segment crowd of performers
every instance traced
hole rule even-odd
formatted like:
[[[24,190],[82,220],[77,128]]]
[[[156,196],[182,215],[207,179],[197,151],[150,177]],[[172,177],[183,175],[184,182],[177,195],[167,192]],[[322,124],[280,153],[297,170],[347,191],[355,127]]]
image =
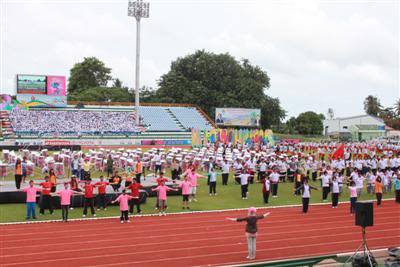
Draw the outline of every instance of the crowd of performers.
[[[157,193],[156,207],[161,215],[165,215],[167,204],[167,192],[182,190],[182,209],[189,209],[189,203],[196,200],[198,179],[207,179],[210,197],[217,195],[217,176],[222,175],[222,187],[232,182],[241,186],[240,195],[243,200],[248,199],[248,188],[250,184],[261,183],[262,199],[266,205],[271,197],[276,199],[279,195],[279,183],[293,183],[293,194],[302,198],[303,212],[308,212],[311,190],[321,190],[322,201],[327,201],[330,194],[333,208],[337,208],[340,194],[345,190],[349,190],[351,206],[350,212],[354,214],[354,205],[361,194],[375,194],[378,207],[382,202],[382,194],[395,190],[396,202],[400,203],[400,146],[396,144],[373,142],[367,143],[349,143],[342,146],[343,151],[338,155],[338,144],[334,143],[323,144],[319,143],[282,144],[274,146],[254,146],[250,148],[242,145],[218,144],[190,150],[175,148],[167,151],[163,149],[153,149],[143,153],[140,149],[128,151],[90,151],[89,153],[64,151],[65,157],[59,156],[57,160],[61,162],[68,155],[72,176],[68,181],[62,178],[63,190],[56,190],[56,186],[61,179],[47,163],[41,166],[45,181],[39,183],[29,182],[29,186],[23,189],[27,195],[27,219],[35,218],[36,193],[41,192],[40,211],[43,215],[46,209],[53,213],[52,196],[59,196],[62,210],[63,222],[68,220],[68,210],[72,209],[71,198],[77,194],[83,195],[84,201],[83,216],[86,217],[89,208],[92,216],[96,216],[96,208],[106,210],[108,202],[106,198],[106,187],[110,186],[118,196],[112,203],[119,203],[121,214],[121,222],[129,222],[129,213],[133,214],[135,205],[137,213],[141,214],[140,203],[140,192],[144,179],[149,179],[157,185],[151,189]],[[15,181],[18,190],[26,177],[26,168],[28,160],[32,160],[30,153],[25,153],[23,160],[15,159]],[[102,170],[106,179],[102,176],[93,183],[91,178],[93,170]],[[174,182],[172,187],[165,185],[170,179]],[[170,178],[164,177],[164,172],[170,172]],[[310,179],[321,183],[310,183]],[[151,178],[145,173],[152,172]],[[102,162],[99,167],[96,162]]]

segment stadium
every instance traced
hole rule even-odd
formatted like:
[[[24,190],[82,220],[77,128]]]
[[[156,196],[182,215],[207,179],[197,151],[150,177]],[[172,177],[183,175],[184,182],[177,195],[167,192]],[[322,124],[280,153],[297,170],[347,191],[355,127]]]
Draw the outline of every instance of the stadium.
[[[383,67],[354,67],[359,58],[351,59],[349,55],[358,53],[372,62],[379,61],[368,50],[353,47],[352,35],[378,39],[385,29],[384,40],[392,38],[392,18],[398,19],[398,13],[390,13],[399,3],[377,4],[377,14],[370,3],[359,2],[361,15],[354,15],[352,8],[332,2],[332,11],[324,1],[301,1],[303,5],[258,1],[246,4],[239,1],[211,3],[170,3],[134,1],[113,3],[104,2],[66,3],[57,0],[53,3],[1,3],[2,38],[0,124],[0,266],[368,266],[400,266],[400,100],[394,91],[398,90],[398,77]],[[21,29],[16,20],[21,16],[24,27],[31,17],[32,27],[39,26],[52,32],[55,36],[36,36],[26,33],[33,40],[54,40],[75,29],[72,47],[63,43],[61,53],[49,43],[24,48],[32,52],[32,57],[21,61],[19,43],[10,33]],[[348,40],[335,43],[342,54],[338,55],[325,50],[326,40],[315,40],[308,34],[318,31],[323,37],[325,30],[336,32],[333,25],[346,32]],[[168,23],[182,27],[174,33],[164,25],[168,13],[174,14]],[[135,46],[135,60],[116,57]],[[341,64],[350,64],[339,71],[329,63],[333,56]],[[116,14],[127,9],[130,28]],[[392,58],[399,50],[388,41],[387,52]],[[202,11],[207,11],[209,22],[197,25]],[[76,21],[72,22],[62,14],[55,15],[61,6]],[[305,26],[306,41],[292,28]],[[233,20],[231,15],[241,11],[246,21]],[[367,34],[358,20],[374,25]],[[278,43],[263,40],[263,31],[269,33]],[[335,20],[343,14],[350,18],[342,25]],[[107,34],[116,37],[122,33],[126,40],[103,38]],[[350,83],[334,91],[339,79]],[[135,23],[135,38],[125,36]],[[90,11],[93,17],[89,21],[79,13]],[[279,25],[277,33],[271,29],[269,20]],[[319,60],[309,64],[305,58],[314,56]],[[362,95],[354,88],[361,85],[366,87]],[[311,70],[313,75],[302,77],[304,69]],[[47,17],[36,14],[49,14],[52,23],[45,23]],[[299,40],[287,40],[284,31]],[[64,19],[70,22],[65,28],[59,27]],[[185,16],[187,25],[175,20]],[[324,87],[322,80],[332,75]],[[316,25],[316,19],[323,25],[321,30]],[[296,60],[304,60],[304,64],[297,66]],[[389,66],[398,70],[398,62]],[[383,86],[379,92],[371,87]],[[150,16],[150,5],[155,14]],[[303,52],[311,47],[312,53]]]

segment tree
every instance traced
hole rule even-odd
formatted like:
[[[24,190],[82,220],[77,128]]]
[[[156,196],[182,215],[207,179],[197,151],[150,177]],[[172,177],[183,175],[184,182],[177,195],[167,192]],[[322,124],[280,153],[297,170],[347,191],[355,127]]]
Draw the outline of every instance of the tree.
[[[117,78],[116,77],[113,81],[113,85],[112,87],[116,88],[120,88],[124,87],[121,85],[123,85],[121,80]]]
[[[290,117],[288,121],[285,124],[285,126],[284,133],[291,134],[295,134],[296,132],[296,118],[294,117]]]
[[[261,119],[261,126],[267,128],[274,124],[278,124],[281,119],[285,117],[285,112],[280,106],[279,100],[274,98],[269,97],[263,92],[270,87],[270,78],[260,67],[251,65],[249,61],[245,59],[238,61],[229,54],[217,54],[206,52],[202,50],[178,59],[172,62],[169,72],[163,75],[158,82],[159,88],[156,93],[156,97],[159,102],[182,103],[187,103],[199,105],[211,118],[215,118],[215,107],[259,108],[262,112]]]
[[[85,57],[83,61],[75,64],[70,71],[70,75],[68,85],[68,90],[69,94],[73,94],[80,90],[97,87],[105,87],[111,79],[111,68],[106,67],[104,63],[95,57]]]
[[[157,96],[157,91],[150,87],[143,86],[140,90],[139,92],[140,94],[140,102],[147,103],[155,103],[159,102],[159,98]]]
[[[400,117],[400,97],[396,102],[394,106],[394,111],[395,111],[397,116]]]
[[[323,131],[323,125],[320,114],[310,111],[299,114],[299,115],[296,119],[296,126],[295,126],[298,133],[306,135],[321,135]]]
[[[394,108],[389,107],[387,108],[382,108],[379,112],[378,114],[380,118],[381,118],[385,120],[387,117],[387,119],[391,119],[395,118],[396,114],[394,111]]]
[[[134,98],[133,94],[126,88],[118,88],[110,87],[112,88],[104,87],[94,87],[85,89],[73,94],[69,94],[69,100],[76,101],[85,101],[106,102],[133,102]]]
[[[274,131],[280,131],[280,123],[282,119],[286,117],[286,111],[282,109],[281,105],[280,107],[280,102],[278,98],[273,98],[265,95],[265,99],[262,104],[261,111],[261,119],[260,123],[263,128],[274,128]]]
[[[379,116],[378,115],[382,107],[379,100],[376,96],[375,96],[370,95],[366,97],[364,101],[364,109],[367,114],[375,116]]]

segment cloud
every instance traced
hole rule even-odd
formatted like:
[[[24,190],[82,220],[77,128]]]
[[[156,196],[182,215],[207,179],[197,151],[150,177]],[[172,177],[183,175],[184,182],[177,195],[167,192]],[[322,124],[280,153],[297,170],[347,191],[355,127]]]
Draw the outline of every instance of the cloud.
[[[150,18],[142,21],[141,66],[141,84],[154,87],[160,76],[168,71],[171,61],[200,49],[221,53],[229,52],[238,59],[245,58],[262,67],[271,76],[271,87],[267,93],[280,99],[290,116],[310,109],[324,114],[330,106],[338,116],[355,115],[363,112],[362,100],[369,94],[377,95],[384,105],[392,105],[399,94],[399,3],[395,1],[372,2],[368,1],[263,1],[159,1],[151,2]],[[2,2],[2,33],[4,37],[0,43],[3,49],[0,87],[3,91],[12,93],[14,89],[14,78],[17,73],[46,73],[68,75],[71,67],[86,56],[97,56],[113,69],[113,76],[120,78],[127,86],[134,87],[135,21],[126,15],[127,3],[122,1],[112,2],[69,2],[57,0],[53,2]]]

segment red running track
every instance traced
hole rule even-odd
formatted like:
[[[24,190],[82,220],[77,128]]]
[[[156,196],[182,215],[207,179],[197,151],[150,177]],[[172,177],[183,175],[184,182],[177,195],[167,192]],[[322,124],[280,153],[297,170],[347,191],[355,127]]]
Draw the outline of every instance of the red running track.
[[[161,217],[135,217],[130,224],[120,224],[118,219],[75,221],[64,223],[59,222],[11,225],[0,225],[0,237],[1,243],[0,266],[152,266],[156,264],[162,266],[199,266],[228,265],[246,263],[247,247],[244,232],[244,224],[226,220],[225,217],[238,217],[247,215],[245,211],[228,211],[222,212],[173,215]],[[252,262],[306,257],[355,251],[361,242],[361,228],[353,225],[355,218],[349,214],[349,204],[340,204],[339,209],[333,209],[328,205],[311,206],[308,215],[300,213],[301,207],[287,208],[270,208],[259,210],[259,214],[270,210],[271,214],[267,219],[259,221],[259,234],[257,240],[257,260]],[[392,201],[384,201],[381,208],[374,207],[374,226],[367,228],[367,238],[370,249],[375,249],[400,246],[400,206]]]

